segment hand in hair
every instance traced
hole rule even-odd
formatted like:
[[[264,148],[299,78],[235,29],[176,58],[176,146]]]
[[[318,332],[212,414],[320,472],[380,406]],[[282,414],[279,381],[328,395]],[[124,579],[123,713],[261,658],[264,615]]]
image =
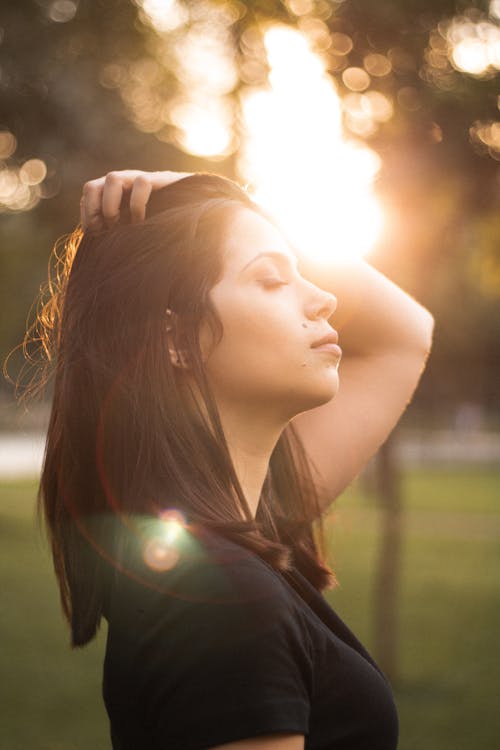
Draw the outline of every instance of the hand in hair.
[[[119,221],[120,217],[120,208],[124,193],[130,192],[129,204],[130,214],[132,222],[142,221],[145,217],[147,203],[152,191],[166,186],[191,174],[171,171],[145,172],[138,170],[111,171],[105,176],[86,182],[83,187],[80,209],[81,224],[83,229],[99,230],[110,226]]]

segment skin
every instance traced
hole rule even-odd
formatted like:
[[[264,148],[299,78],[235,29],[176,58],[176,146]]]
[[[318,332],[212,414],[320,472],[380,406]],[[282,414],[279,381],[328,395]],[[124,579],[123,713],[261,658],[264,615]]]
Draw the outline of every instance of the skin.
[[[307,269],[307,280],[287,266],[276,266],[276,261],[262,259],[243,270],[244,265],[261,251],[279,252],[293,260],[292,253],[277,230],[251,211],[243,210],[238,214],[227,241],[224,276],[211,293],[224,327],[224,337],[212,351],[208,332],[202,333],[208,375],[214,390],[234,465],[251,510],[255,513],[271,451],[286,423],[292,419],[315,471],[315,483],[326,508],[362,469],[391,432],[413,394],[430,351],[433,329],[433,316],[395,284],[366,263]],[[171,172],[146,173],[128,169],[85,183],[81,205],[82,226],[96,228],[116,222],[123,191],[129,189],[132,220],[142,221],[151,191],[187,175]],[[223,744],[211,750],[304,750],[303,734],[275,734]],[[310,344],[330,331],[328,320],[334,311],[333,320],[342,338],[342,383],[339,387],[336,357],[310,349]],[[188,364],[176,360],[172,349],[173,362],[189,377]],[[263,282],[273,277],[287,283],[271,286]],[[310,282],[318,280],[327,292]]]
[[[225,330],[221,341],[212,349],[208,331],[201,331],[201,347],[208,355],[205,361],[207,375],[215,396],[234,465],[253,516],[256,512],[271,453],[284,427],[296,415],[331,400],[337,392],[339,355],[310,347],[314,342],[334,332],[328,322],[336,307],[336,298],[303,278],[296,268],[296,259],[278,229],[252,210],[242,209],[233,220],[226,241],[223,277],[209,293]]]

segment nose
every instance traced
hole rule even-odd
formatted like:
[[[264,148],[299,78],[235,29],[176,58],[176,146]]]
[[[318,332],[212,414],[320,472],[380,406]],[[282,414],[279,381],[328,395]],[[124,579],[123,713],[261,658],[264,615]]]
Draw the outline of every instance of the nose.
[[[321,318],[328,319],[334,313],[337,306],[337,299],[333,294],[321,289],[313,284],[310,284],[310,295],[306,305],[306,314],[309,319],[316,320]]]

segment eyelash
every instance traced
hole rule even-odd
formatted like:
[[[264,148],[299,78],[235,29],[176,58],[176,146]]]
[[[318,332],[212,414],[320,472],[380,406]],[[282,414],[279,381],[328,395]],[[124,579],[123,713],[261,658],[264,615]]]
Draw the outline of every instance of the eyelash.
[[[277,288],[288,284],[288,282],[278,278],[274,277],[269,277],[261,280],[260,279],[260,283],[266,288]]]

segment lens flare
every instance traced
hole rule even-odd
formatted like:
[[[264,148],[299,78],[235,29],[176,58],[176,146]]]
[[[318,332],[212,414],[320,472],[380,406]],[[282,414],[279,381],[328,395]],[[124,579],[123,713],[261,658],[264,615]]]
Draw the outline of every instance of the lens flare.
[[[170,509],[165,511],[160,512],[159,517],[164,529],[163,533],[166,541],[170,543],[174,542],[182,531],[186,523],[185,518],[181,512],[174,509]]]
[[[159,572],[163,572],[172,569],[177,563],[180,556],[178,551],[170,547],[166,541],[156,538],[148,541],[145,545],[143,555],[145,563],[153,570]]]
[[[180,558],[180,548],[185,530],[186,520],[183,514],[175,509],[167,509],[160,512],[156,521],[148,521],[143,531],[145,538],[143,549],[143,558],[147,566],[155,571],[160,572],[172,569],[178,562]]]

